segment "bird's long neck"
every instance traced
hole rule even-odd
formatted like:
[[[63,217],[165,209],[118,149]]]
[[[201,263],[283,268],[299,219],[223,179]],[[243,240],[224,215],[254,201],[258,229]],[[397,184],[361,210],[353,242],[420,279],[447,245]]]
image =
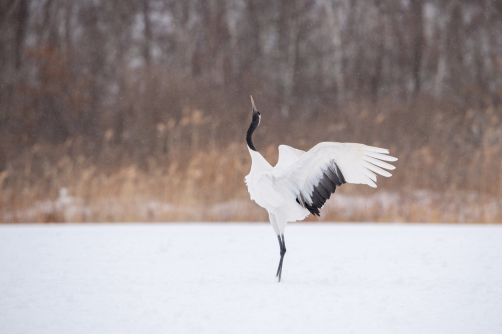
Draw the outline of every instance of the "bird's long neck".
[[[252,158],[252,163],[251,172],[254,172],[266,170],[270,170],[273,168],[260,153],[255,148],[252,141],[252,137],[253,133],[259,125],[260,121],[260,117],[259,113],[255,112],[254,111],[252,121],[247,132],[246,139],[247,144],[250,154]]]
[[[247,144],[250,149],[254,151],[257,151],[252,141],[252,137],[253,133],[258,126],[260,121],[258,116],[254,114],[253,117],[252,121],[247,132],[246,139]]]

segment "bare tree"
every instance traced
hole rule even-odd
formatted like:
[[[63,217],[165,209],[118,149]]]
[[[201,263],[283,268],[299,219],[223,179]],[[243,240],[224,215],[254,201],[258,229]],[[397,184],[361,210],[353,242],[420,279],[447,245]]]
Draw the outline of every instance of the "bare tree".
[[[421,68],[424,46],[424,37],[423,32],[424,28],[423,9],[423,0],[417,0],[415,1],[411,1],[410,6],[410,10],[411,14],[413,41],[412,66],[413,81],[414,85],[413,88],[413,92],[416,96],[420,91],[421,85]]]

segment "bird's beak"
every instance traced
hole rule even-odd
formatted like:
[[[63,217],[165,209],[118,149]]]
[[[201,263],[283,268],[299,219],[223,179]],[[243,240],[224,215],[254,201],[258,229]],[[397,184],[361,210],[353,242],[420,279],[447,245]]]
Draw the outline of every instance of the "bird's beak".
[[[252,105],[252,109],[253,113],[256,113],[257,111],[254,101],[252,96],[250,96],[251,98]]]

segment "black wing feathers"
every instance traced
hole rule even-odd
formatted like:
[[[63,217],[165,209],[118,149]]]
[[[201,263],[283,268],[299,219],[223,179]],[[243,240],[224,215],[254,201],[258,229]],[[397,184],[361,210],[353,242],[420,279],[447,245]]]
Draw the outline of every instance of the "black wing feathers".
[[[309,205],[307,200],[305,200],[301,194],[297,197],[296,201],[303,207],[307,209],[314,215],[320,216],[319,208],[322,208],[326,201],[331,197],[331,193],[335,193],[336,187],[346,183],[345,179],[338,166],[334,161],[331,161],[331,164],[323,171],[323,175],[314,189],[310,197],[313,204]]]

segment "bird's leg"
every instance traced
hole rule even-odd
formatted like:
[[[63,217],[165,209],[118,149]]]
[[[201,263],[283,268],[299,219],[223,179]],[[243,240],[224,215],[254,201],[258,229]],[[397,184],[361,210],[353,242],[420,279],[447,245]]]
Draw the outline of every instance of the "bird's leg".
[[[286,248],[285,243],[284,236],[282,233],[281,237],[278,236],[279,241],[281,249],[280,253],[281,257],[280,259],[278,271],[276,277],[278,276],[278,282],[280,282],[282,274],[282,269],[284,256],[286,252]],[[281,242],[281,238],[282,236],[282,240]]]
[[[286,252],[286,248],[285,243],[284,236],[283,234],[281,235],[282,239],[282,248],[281,255],[280,266],[279,279],[278,281],[280,282],[282,274],[282,269],[284,257]]]
[[[280,253],[281,257],[277,271],[276,276],[277,278],[279,275],[279,273],[281,269],[282,263],[282,253],[283,247],[281,237],[280,235],[277,235],[279,243],[280,249]]]

